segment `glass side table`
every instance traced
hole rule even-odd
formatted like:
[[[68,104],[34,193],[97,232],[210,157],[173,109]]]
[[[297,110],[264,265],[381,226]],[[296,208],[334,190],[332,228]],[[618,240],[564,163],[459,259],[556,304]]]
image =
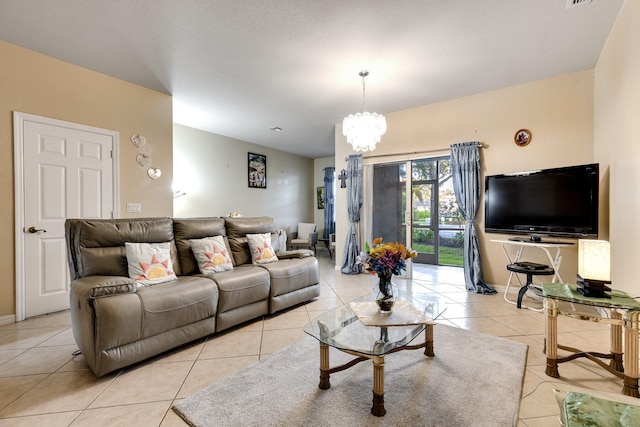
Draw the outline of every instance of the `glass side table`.
[[[582,357],[587,358],[623,380],[622,394],[639,398],[638,375],[640,301],[633,298],[623,291],[613,290],[609,293],[612,298],[598,298],[586,297],[577,292],[577,284],[551,283],[542,283],[544,301],[545,323],[545,351],[547,362],[545,372],[548,376],[559,378],[558,364]],[[605,354],[581,350],[558,344],[557,339],[557,315],[562,315],[584,320],[610,325],[610,353]],[[558,357],[558,348],[570,352],[570,356]],[[602,359],[610,359],[608,366]],[[624,353],[622,334],[624,328]]]

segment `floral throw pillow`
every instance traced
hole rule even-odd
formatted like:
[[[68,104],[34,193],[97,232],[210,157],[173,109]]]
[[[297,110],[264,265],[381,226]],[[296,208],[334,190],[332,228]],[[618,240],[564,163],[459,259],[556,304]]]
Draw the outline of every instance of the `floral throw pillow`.
[[[233,264],[222,236],[214,236],[200,239],[194,239],[190,240],[191,248],[198,263],[199,269],[202,274],[210,274],[219,272],[228,271],[233,269]]]
[[[252,258],[252,262],[255,264],[264,264],[279,261],[271,244],[271,233],[265,233],[263,234],[247,234],[248,242]]]
[[[136,281],[138,285],[152,285],[177,280],[177,277],[173,269],[170,253],[170,243],[134,243],[126,242],[125,247],[128,266],[129,277]]]

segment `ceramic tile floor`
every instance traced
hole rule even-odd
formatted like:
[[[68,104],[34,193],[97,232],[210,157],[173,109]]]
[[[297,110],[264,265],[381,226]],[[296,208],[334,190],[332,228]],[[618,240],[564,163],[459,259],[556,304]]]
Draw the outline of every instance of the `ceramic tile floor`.
[[[315,300],[282,313],[253,321],[229,331],[198,341],[147,361],[97,379],[88,369],[81,355],[71,355],[77,348],[72,337],[69,312],[61,312],[12,324],[0,325],[0,426],[137,426],[182,426],[186,425],[171,409],[172,404],[245,367],[303,337],[302,327],[315,316],[370,292],[373,279],[367,275],[343,275],[335,270],[324,248],[318,254],[321,270],[321,296]],[[412,286],[415,291],[423,290],[438,293],[446,298],[446,310],[439,322],[445,324],[515,340],[529,345],[518,427],[557,426],[558,409],[551,390],[555,387],[569,388],[581,387],[619,394],[622,382],[591,362],[582,359],[559,365],[562,378],[554,379],[544,375],[545,359],[543,352],[544,315],[530,310],[520,310],[504,301],[501,293],[489,297],[465,291],[462,269],[449,267],[416,266]],[[558,323],[560,342],[580,348],[607,352],[609,342],[607,326],[561,317]]]

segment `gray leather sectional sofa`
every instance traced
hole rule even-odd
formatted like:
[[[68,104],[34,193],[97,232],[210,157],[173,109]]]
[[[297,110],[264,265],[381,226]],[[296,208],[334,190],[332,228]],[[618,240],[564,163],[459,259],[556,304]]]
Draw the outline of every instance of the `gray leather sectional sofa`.
[[[90,368],[99,376],[140,361],[196,339],[215,333],[263,315],[274,313],[317,297],[320,293],[318,263],[310,250],[277,252],[278,261],[266,264],[253,264],[246,234],[269,233],[275,241],[275,221],[268,217],[252,218],[192,218],[188,219],[158,218],[99,220],[85,219],[68,219],[65,225],[71,281],[71,312],[73,335]],[[142,287],[129,276],[124,242],[145,243],[170,242],[170,257],[178,280]],[[232,254],[233,270],[212,274],[201,274],[190,245],[190,239],[199,239],[223,235],[225,244]]]

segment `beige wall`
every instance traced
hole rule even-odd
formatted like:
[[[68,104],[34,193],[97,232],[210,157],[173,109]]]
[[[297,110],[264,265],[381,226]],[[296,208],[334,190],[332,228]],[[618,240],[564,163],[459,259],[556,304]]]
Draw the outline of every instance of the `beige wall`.
[[[179,217],[224,216],[233,211],[240,212],[244,217],[257,216],[269,216],[274,217],[278,226],[284,228],[289,233],[296,231],[298,222],[310,222],[314,221],[315,193],[313,177],[313,160],[239,140],[175,124],[174,129],[174,189],[188,193],[174,200],[174,216]],[[267,189],[249,188],[247,180],[247,160],[248,152],[267,155]]]
[[[640,14],[640,1],[627,1],[611,33],[595,69],[595,159],[603,165],[607,165],[610,171],[610,237],[612,256],[612,278],[613,286],[627,291],[633,296],[640,296],[640,286],[637,279],[638,245],[640,238],[640,221],[637,216],[640,211],[640,48],[640,33],[638,29],[637,18]]]
[[[14,185],[12,112],[17,111],[117,131],[120,135],[120,216],[127,216],[124,206],[129,202],[142,203],[143,216],[172,215],[171,185],[173,164],[172,155],[172,97],[51,58],[4,42],[0,42],[0,56],[2,63],[0,70],[0,142],[5,149],[5,155],[0,158],[0,219],[0,234],[3,238],[0,247],[0,274],[4,279],[0,284],[0,317],[15,314],[14,229]],[[156,181],[152,181],[135,161],[137,150],[129,141],[131,134],[142,134],[148,139],[154,166],[162,169],[162,177]]]
[[[386,115],[388,131],[374,152],[375,156],[418,151],[435,150],[424,157],[448,153],[449,144],[468,141],[481,141],[489,146],[482,150],[483,176],[508,172],[589,163],[594,161],[593,146],[593,70],[561,76],[462,98],[392,113]],[[506,259],[499,244],[489,241],[509,236],[494,234],[485,234],[483,230],[484,217],[482,207],[477,217],[485,281],[497,285],[505,285],[507,280]],[[337,190],[336,204],[337,220],[337,264],[342,265],[342,254],[348,223],[346,212],[346,190]],[[346,167],[345,157],[353,153],[344,139],[340,123],[336,128],[336,170]],[[576,276],[577,267],[575,249],[569,249],[564,255],[561,273],[566,281]],[[532,132],[532,141],[526,148],[514,145],[513,137],[517,130],[525,127]],[[534,251],[526,256],[530,261],[546,261],[541,251]],[[379,162],[385,159],[371,159]]]
[[[324,187],[324,168],[329,167],[334,167],[335,161],[335,157],[326,157],[324,158],[319,158],[314,160],[314,188],[320,187]],[[319,234],[319,238],[322,238],[324,230],[324,209],[317,209],[317,202],[315,197],[313,203],[314,217],[314,221],[317,226],[317,229]],[[339,189],[339,181],[336,180]],[[340,172],[336,171],[336,176]]]

